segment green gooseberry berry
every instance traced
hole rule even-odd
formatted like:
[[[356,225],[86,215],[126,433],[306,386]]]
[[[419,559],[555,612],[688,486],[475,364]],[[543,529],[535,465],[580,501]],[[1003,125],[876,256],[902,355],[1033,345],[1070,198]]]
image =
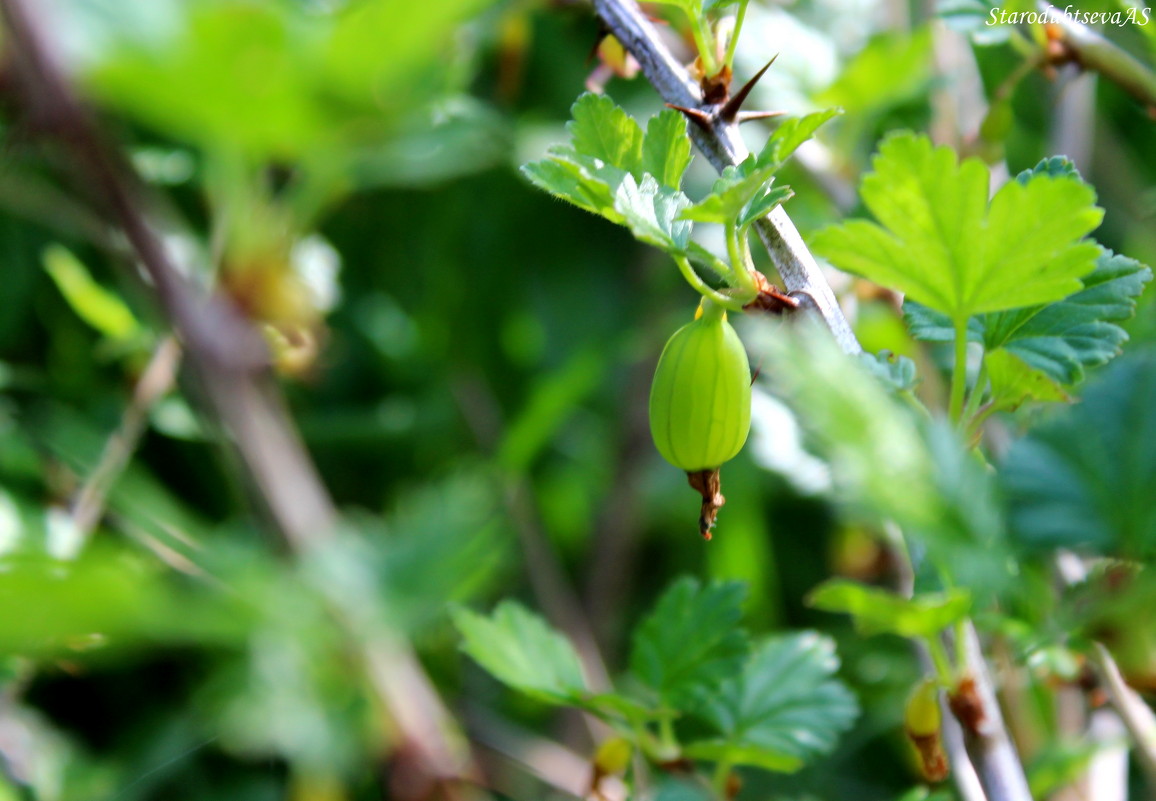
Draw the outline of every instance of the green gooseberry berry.
[[[705,299],[695,319],[674,333],[664,347],[655,372],[649,400],[649,418],[652,437],[659,452],[671,464],[688,472],[716,469],[738,453],[748,437],[751,408],[751,374],[746,352],[736,332],[727,321],[725,309]]]

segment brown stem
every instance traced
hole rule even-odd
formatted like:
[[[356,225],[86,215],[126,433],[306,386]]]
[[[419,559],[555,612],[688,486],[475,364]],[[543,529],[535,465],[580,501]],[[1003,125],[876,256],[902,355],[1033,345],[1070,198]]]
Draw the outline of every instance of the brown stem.
[[[968,621],[962,628],[964,642],[957,642],[955,647],[965,654],[969,672],[952,694],[949,705],[963,731],[965,747],[989,801],[1033,801],[1023,767],[1005,726],[986,663],[974,626]]]
[[[106,443],[96,467],[86,479],[76,497],[72,512],[75,528],[81,536],[87,538],[102,517],[108,492],[129,462],[146,425],[148,412],[155,402],[172,387],[180,359],[180,349],[173,337],[166,337],[156,349],[135,387],[131,401],[123,414],[120,426]]]
[[[268,355],[259,333],[230,305],[204,295],[175,266],[152,225],[139,181],[118,151],[107,144],[92,115],[74,93],[45,38],[46,28],[37,17],[38,7],[27,0],[0,0],[0,8],[6,28],[5,47],[12,66],[18,100],[33,133],[63,144],[77,170],[77,177],[100,197],[110,222],[120,229],[150,281],[153,294],[184,347],[186,359],[201,384],[207,405],[229,436],[260,499],[290,549],[303,558],[332,541],[338,525],[335,508],[289,418],[268,367]],[[453,723],[407,642],[382,624],[369,631],[346,616],[342,622],[353,637],[375,696],[398,732],[398,740],[417,768],[449,798],[463,797],[451,783],[472,771]],[[331,588],[333,605],[340,608],[340,588]]]
[[[1117,85],[1144,105],[1152,115],[1156,115],[1156,74],[1150,68],[1116,45],[1088,27],[1065,15],[1063,11],[1042,0],[1036,4],[1040,11],[1049,15],[1048,36],[1061,45],[1063,57],[1074,61],[1083,68],[1100,74]]]

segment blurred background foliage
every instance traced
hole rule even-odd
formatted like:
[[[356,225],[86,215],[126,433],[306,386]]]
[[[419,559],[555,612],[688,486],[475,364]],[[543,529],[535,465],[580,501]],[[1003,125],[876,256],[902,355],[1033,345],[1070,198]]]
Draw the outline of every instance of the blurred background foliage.
[[[894,799],[917,781],[898,721],[917,668],[900,638],[856,639],[846,620],[803,607],[803,595],[832,573],[870,581],[886,570],[886,553],[865,528],[839,522],[825,465],[801,449],[791,417],[763,395],[751,444],[724,474],[728,501],[709,547],[695,533],[697,498],[651,448],[644,415],[650,375],[664,339],[692,314],[696,299],[667,260],[615,228],[534,192],[515,169],[561,138],[571,103],[595,71],[598,26],[587,4],[560,0],[54,0],[38,4],[59,56],[154,192],[167,243],[197,281],[222,287],[267,332],[296,421],[350,532],[331,551],[296,564],[283,560],[267,523],[251,511],[235,460],[217,446],[220,430],[197,412],[197,386],[183,375],[145,407],[137,445],[107,485],[107,506],[92,530],[74,515],[76,496],[105,466],[140,377],[168,335],[134,275],[113,257],[96,196],[63,180],[62,157],[6,114],[0,197],[0,766],[2,801],[382,798],[392,733],[370,701],[329,608],[331,585],[343,585],[346,600],[410,635],[444,699],[476,740],[498,791],[516,798],[567,797],[523,765],[545,737],[563,743],[580,770],[594,744],[576,720],[509,693],[462,657],[446,611],[453,602],[487,607],[498,597],[518,597],[565,629],[579,612],[612,672],[623,666],[627,632],[678,574],[745,581],[745,625],[756,633],[815,626],[833,633],[865,714],[829,762],[789,778],[752,774],[743,797]],[[1110,81],[1069,70],[1021,69],[1030,35],[967,37],[987,8],[937,10],[901,0],[755,1],[737,55],[740,81],[779,53],[754,105],[800,114],[838,104],[847,110],[784,171],[796,194],[787,207],[805,235],[857,208],[855,187],[881,135],[897,126],[922,130],[1013,175],[1058,151],[1071,156],[1108,211],[1098,241],[1144,262],[1156,262],[1156,140],[1149,111]],[[1151,555],[1155,307],[1150,293],[1128,328],[1135,357],[1093,377],[1088,403],[1011,448],[1007,493],[1024,499],[1010,522],[1047,515],[1023,548],[1088,544],[1133,556]],[[943,394],[933,366],[945,355],[912,342],[890,297],[835,275],[866,349],[912,355],[924,368],[923,396]],[[1059,492],[1064,476],[1100,465],[1073,433],[1116,419],[1106,435],[1127,455],[1091,494]],[[643,119],[660,108],[648,84],[611,78],[606,88],[618,102]],[[1153,23],[1103,31],[1143,60],[1156,53]],[[1086,627],[1117,627],[1130,610],[1118,609]],[[1033,421],[1022,416],[1002,421],[1009,439]],[[690,180],[707,187],[712,172],[697,159]],[[1050,484],[1040,462],[1072,467]],[[1117,10],[1114,0],[1094,0],[1083,10]],[[1024,617],[1047,617],[1026,598]]]

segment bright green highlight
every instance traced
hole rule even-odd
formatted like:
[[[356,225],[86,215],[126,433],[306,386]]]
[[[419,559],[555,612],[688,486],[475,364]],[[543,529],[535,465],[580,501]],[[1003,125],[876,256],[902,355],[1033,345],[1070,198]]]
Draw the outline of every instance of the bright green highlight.
[[[735,456],[745,443],[750,427],[751,384],[749,363],[740,339],[718,308],[708,302],[702,317],[682,327],[669,340],[659,360],[652,385],[649,406],[650,428],[656,447],[667,461],[683,470],[694,471],[716,468]]]

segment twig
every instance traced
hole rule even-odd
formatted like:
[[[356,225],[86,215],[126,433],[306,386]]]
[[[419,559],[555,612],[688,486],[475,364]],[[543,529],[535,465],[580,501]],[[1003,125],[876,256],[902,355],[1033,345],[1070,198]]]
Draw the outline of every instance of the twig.
[[[631,0],[594,0],[595,10],[606,26],[640,64],[643,73],[665,102],[671,105],[712,115],[717,109],[702,104],[702,93],[683,66],[679,64],[661,41],[655,29]],[[780,205],[756,223],[756,228],[788,290],[794,294],[807,296],[844,351],[852,354],[860,352],[861,348],[830,287],[791,219]],[[695,124],[689,126],[690,135],[700,150],[717,170],[739,163],[748,156],[748,151],[738,129],[738,122],[715,118],[710,126]]]
[[[486,749],[517,765],[520,770],[528,773],[563,794],[578,798],[590,798],[592,762],[570,749],[551,740],[543,739],[523,730],[480,707],[467,706],[466,715],[472,738]],[[627,796],[627,789],[618,777],[609,777],[600,782],[599,795],[603,801],[623,801]],[[506,795],[517,796],[513,788],[499,788],[507,791]]]
[[[989,801],[1033,801],[1024,770],[1006,729],[978,637],[973,625],[968,621],[962,626],[963,640],[955,645],[965,653],[969,674],[952,700],[952,709],[963,730],[965,746]]]
[[[83,538],[87,538],[99,520],[104,510],[106,495],[130,460],[145,427],[148,412],[155,402],[172,387],[180,360],[180,347],[171,336],[165,338],[155,350],[148,364],[138,380],[130,402],[123,414],[121,424],[106,443],[96,467],[89,475],[76,497],[72,514],[77,533]]]
[[[940,705],[943,713],[941,730],[945,749],[949,760],[951,778],[962,801],[988,801],[965,746],[963,733],[959,723],[950,713],[946,697],[941,694]],[[911,598],[914,593],[915,577],[903,533],[895,523],[889,522],[884,529],[894,568],[893,587],[896,593],[905,598]],[[924,675],[935,675],[936,669],[927,642],[916,638],[911,644]]]
[[[1118,666],[1106,647],[1096,641],[1090,653],[1091,663],[1099,677],[1103,688],[1127,729],[1137,752],[1137,758],[1151,789],[1156,789],[1156,715],[1148,705],[1125,681]],[[1088,569],[1083,560],[1071,550],[1061,550],[1055,556],[1055,567],[1061,584],[1066,587],[1082,583],[1087,579]]]
[[[1084,795],[1074,797],[1088,799],[1092,801],[1128,801],[1128,761],[1127,732],[1119,714],[1111,708],[1100,708],[1092,713],[1088,731],[1088,738],[1097,748],[1087,768],[1084,788]]]
[[[1099,643],[1094,643],[1091,653],[1091,662],[1102,682],[1102,686],[1128,732],[1135,747],[1138,762],[1143,771],[1150,788],[1156,789],[1156,715],[1138,694],[1126,684],[1117,665],[1105,647]]]
[[[525,476],[507,470],[501,479],[503,502],[522,547],[527,574],[534,595],[549,620],[567,635],[577,650],[586,676],[595,691],[609,690],[611,682],[590,617],[586,612],[574,587],[566,576],[557,554],[542,530],[542,523]],[[486,381],[479,376],[462,375],[450,385],[463,415],[482,449],[493,451],[497,449],[502,435],[502,424],[492,392]],[[596,738],[604,733],[603,724],[586,714],[584,719],[591,736]]]
[[[1150,114],[1156,114],[1156,74],[1147,66],[1113,43],[1048,3],[1041,0],[1036,4],[1039,10],[1048,15],[1049,34],[1064,48],[1064,58],[1073,60],[1086,70],[1097,72],[1116,84],[1146,106]]]
[[[5,43],[18,95],[33,131],[64,144],[78,169],[78,174],[102,199],[108,218],[122,231],[152,284],[153,293],[185,347],[186,357],[204,389],[208,404],[232,439],[253,484],[287,545],[301,557],[332,541],[337,527],[337,513],[287,414],[268,367],[268,355],[259,334],[231,305],[206,297],[180,274],[150,223],[134,173],[115,149],[107,145],[89,112],[73,92],[44,37],[45,28],[35,14],[42,9],[24,0],[0,0],[6,30]],[[449,783],[472,771],[452,721],[406,641],[381,624],[369,633],[344,619],[348,630],[365,636],[355,642],[375,694],[394,725],[403,748],[426,777],[442,785],[445,796],[461,795]]]

